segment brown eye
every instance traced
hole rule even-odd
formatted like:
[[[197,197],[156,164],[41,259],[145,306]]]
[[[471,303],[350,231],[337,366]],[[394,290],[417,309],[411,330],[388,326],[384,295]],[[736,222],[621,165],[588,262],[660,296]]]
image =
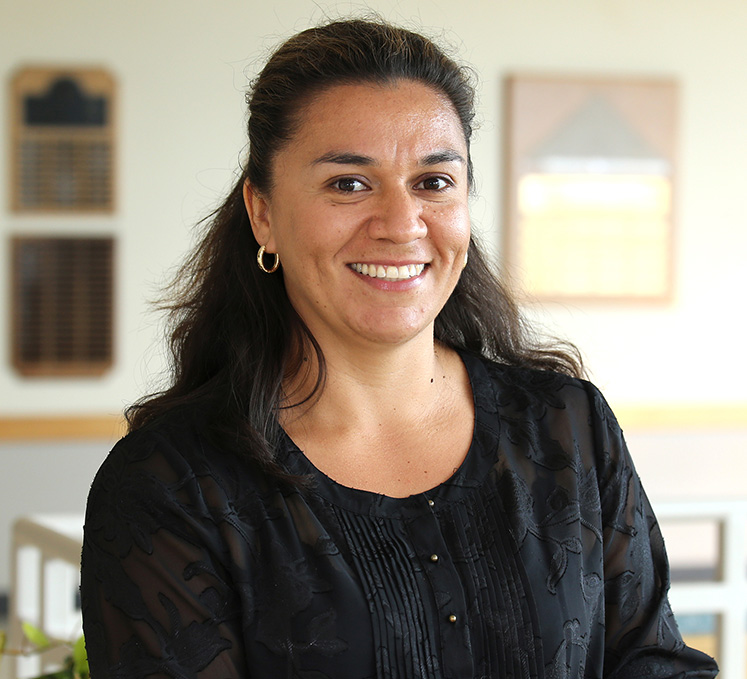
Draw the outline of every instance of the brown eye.
[[[359,180],[353,177],[344,177],[338,179],[333,182],[332,186],[342,192],[354,192],[366,190],[366,186]]]
[[[441,191],[453,185],[452,182],[441,176],[432,176],[424,179],[415,186],[416,189],[422,189],[428,191]]]

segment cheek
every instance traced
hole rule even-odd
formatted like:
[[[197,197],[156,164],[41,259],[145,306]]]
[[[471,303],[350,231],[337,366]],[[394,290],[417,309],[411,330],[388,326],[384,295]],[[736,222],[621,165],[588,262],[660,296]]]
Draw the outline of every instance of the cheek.
[[[469,213],[467,209],[461,208],[444,211],[440,220],[443,225],[443,235],[444,241],[448,243],[451,248],[458,249],[464,249],[468,246],[471,232]]]
[[[303,200],[297,197],[293,205],[286,205],[275,213],[273,222],[274,226],[273,230],[279,244],[285,248],[301,250],[304,255],[312,251],[319,251],[327,249],[344,235],[347,224],[342,215],[338,215],[333,206],[319,205],[317,201],[311,200]]]
[[[303,254],[304,248],[300,245],[309,242],[309,234],[305,232],[306,222],[299,217],[298,212],[289,206],[276,210],[272,216],[271,229],[273,238],[281,258],[289,262],[297,259]]]

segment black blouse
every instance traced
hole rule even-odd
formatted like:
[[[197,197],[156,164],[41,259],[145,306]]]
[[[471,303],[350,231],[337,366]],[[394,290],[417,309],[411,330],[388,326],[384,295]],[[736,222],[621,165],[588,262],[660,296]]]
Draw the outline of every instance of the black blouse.
[[[715,677],[714,660],[683,645],[667,601],[668,567],[660,531],[629,457],[618,424],[599,392],[591,384],[555,374],[509,368],[464,354],[475,401],[473,445],[454,477],[429,492],[396,499],[339,485],[314,468],[286,436],[277,456],[291,472],[313,476],[313,490],[290,490],[262,474],[243,458],[210,445],[200,431],[199,418],[175,417],[127,436],[115,447],[97,475],[89,497],[83,552],[82,591],[84,625],[93,679],[111,677],[364,679],[374,677],[467,679],[480,678]]]

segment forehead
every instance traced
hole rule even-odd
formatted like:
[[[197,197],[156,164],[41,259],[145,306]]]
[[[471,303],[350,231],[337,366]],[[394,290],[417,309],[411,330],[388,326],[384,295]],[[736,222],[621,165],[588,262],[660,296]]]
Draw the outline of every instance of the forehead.
[[[355,83],[334,85],[310,97],[299,110],[289,145],[306,145],[317,146],[330,143],[344,145],[351,142],[367,145],[396,140],[403,143],[439,144],[439,140],[465,149],[466,142],[460,120],[452,103],[445,94],[421,82],[409,80],[397,80],[390,83]]]

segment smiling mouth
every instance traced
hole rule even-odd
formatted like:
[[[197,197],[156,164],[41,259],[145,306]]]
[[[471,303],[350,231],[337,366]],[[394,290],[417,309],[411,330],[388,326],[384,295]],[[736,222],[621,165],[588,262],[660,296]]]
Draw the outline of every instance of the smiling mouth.
[[[360,274],[379,279],[390,281],[395,281],[406,280],[417,276],[421,274],[425,268],[425,264],[414,264],[399,266],[354,263],[349,265],[353,270]]]

